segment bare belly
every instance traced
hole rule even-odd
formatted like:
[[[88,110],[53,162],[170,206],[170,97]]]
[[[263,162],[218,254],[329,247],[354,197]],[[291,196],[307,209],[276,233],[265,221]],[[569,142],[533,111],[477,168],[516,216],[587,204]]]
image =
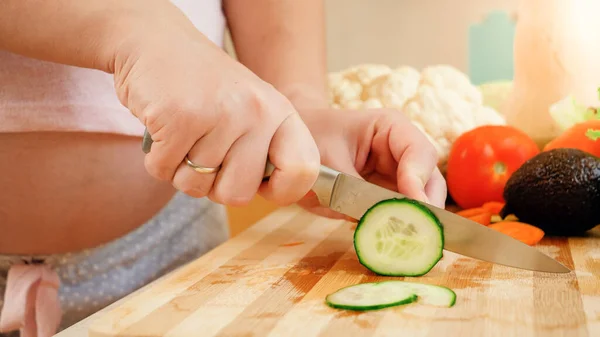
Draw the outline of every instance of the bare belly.
[[[114,135],[75,133],[16,133],[12,134],[0,134],[0,254],[54,254],[90,248],[117,238],[138,227],[155,215],[170,199],[175,192],[170,183],[158,181],[147,174],[144,165],[144,154],[141,150],[141,138]]]

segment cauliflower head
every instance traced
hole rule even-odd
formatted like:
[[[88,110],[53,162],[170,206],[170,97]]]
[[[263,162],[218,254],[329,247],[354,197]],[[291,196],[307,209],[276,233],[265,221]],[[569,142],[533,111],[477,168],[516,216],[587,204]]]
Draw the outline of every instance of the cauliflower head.
[[[403,66],[392,68],[386,65],[372,64],[363,64],[329,74],[329,96],[331,105],[335,108],[350,109],[394,108],[408,117],[436,148],[440,159],[439,166],[444,173],[452,144],[462,134],[479,126],[486,125],[506,125],[506,119],[492,107],[484,105],[482,91],[472,84],[466,74],[451,66],[445,65],[433,65],[419,71],[413,67]]]

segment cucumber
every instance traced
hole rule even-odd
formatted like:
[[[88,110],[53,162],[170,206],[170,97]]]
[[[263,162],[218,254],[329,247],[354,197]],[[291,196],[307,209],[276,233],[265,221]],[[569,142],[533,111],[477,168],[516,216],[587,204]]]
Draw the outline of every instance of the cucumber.
[[[444,244],[444,238],[442,225],[438,219],[429,209],[418,202],[407,198],[401,199],[394,198],[381,201],[370,207],[359,220],[354,235],[354,247],[360,263],[368,269],[377,274],[388,276],[407,276],[411,277],[424,275],[430,271],[442,257]]]
[[[365,283],[344,287],[326,297],[326,302],[329,306],[334,308],[358,311],[375,310],[417,302],[426,305],[441,307],[452,307],[456,302],[456,293],[447,287],[433,285],[408,282],[397,280],[384,281]]]
[[[456,302],[456,293],[452,290],[446,287],[428,284],[416,283],[409,282],[403,281],[395,281],[398,282],[402,282],[405,286],[409,288],[416,294],[418,298],[417,302],[427,305],[441,307],[452,307]]]
[[[376,310],[411,303],[416,301],[417,297],[412,288],[404,286],[398,286],[398,283],[391,281],[382,281],[384,282],[365,283],[349,286],[336,291],[326,297],[326,303],[333,308],[361,311],[372,310]]]

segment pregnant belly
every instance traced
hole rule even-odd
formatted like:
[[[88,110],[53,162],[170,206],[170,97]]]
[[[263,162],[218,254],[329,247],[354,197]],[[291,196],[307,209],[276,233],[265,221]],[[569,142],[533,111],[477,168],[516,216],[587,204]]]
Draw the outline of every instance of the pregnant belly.
[[[176,191],[169,183],[156,180],[147,174],[144,167],[144,154],[141,150],[141,138],[101,134],[67,133],[16,133],[0,135],[0,254],[54,254],[90,248],[117,238],[140,226],[153,216],[168,202]]]

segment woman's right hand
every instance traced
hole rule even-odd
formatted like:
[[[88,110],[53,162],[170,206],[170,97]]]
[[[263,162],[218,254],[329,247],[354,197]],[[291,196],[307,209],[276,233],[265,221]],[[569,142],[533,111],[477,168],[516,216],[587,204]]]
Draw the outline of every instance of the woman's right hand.
[[[318,149],[309,131],[292,105],[283,95],[232,58],[197,31],[178,9],[167,2],[162,15],[138,34],[132,32],[116,53],[114,66],[115,86],[120,100],[147,128],[153,139],[152,151],[147,154],[145,163],[149,174],[158,179],[171,181],[176,188],[189,195],[196,197],[208,196],[213,201],[229,205],[245,205],[258,193],[281,206],[300,200],[310,189],[318,176],[320,157]],[[209,167],[222,166],[217,173],[198,173],[185,163],[186,154],[194,164]],[[267,158],[274,164],[275,170],[267,183],[261,184]]]

